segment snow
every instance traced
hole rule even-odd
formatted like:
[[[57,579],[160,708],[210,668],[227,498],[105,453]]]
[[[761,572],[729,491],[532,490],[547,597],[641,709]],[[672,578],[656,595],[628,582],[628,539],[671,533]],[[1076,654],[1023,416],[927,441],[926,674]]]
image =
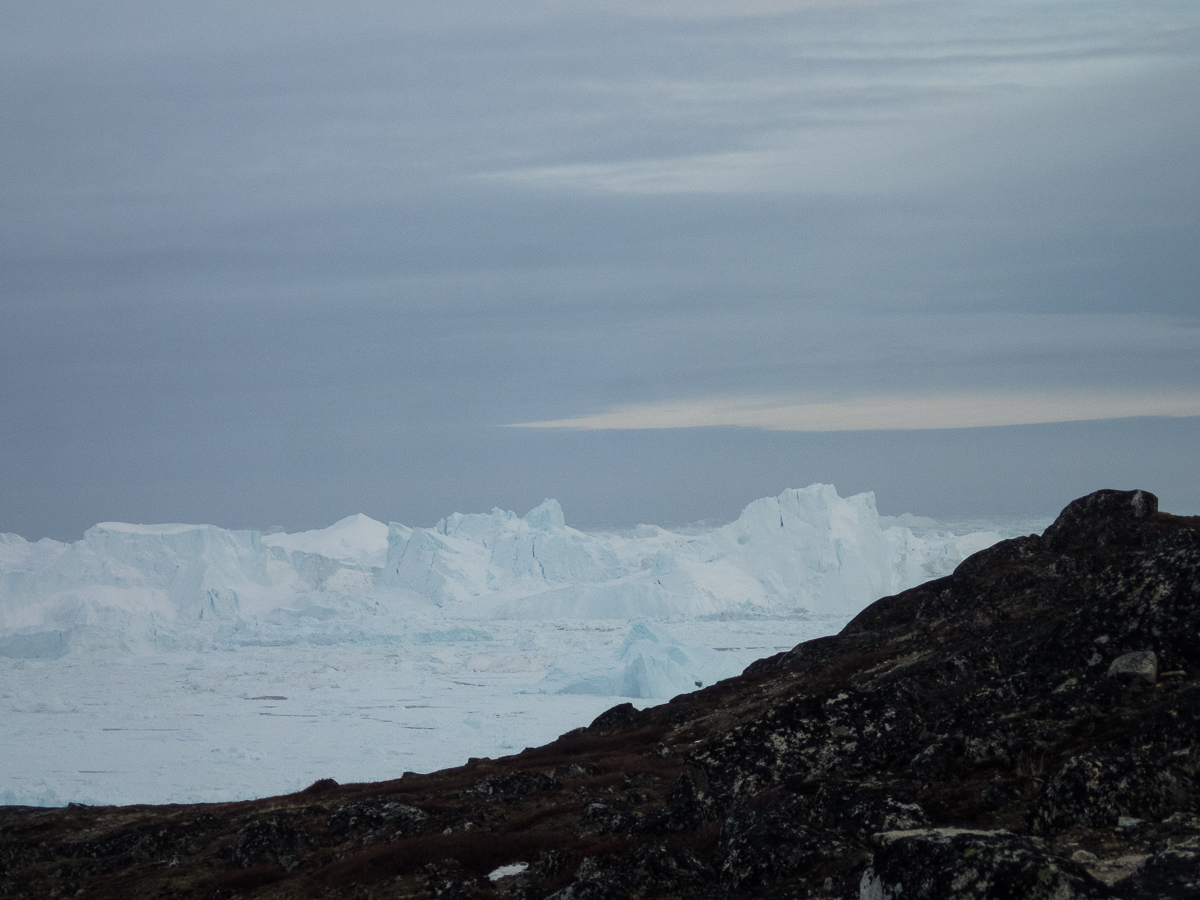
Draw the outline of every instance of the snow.
[[[871,493],[842,499],[830,485],[816,485],[752,502],[732,524],[691,535],[644,524],[623,532],[584,532],[568,527],[558,502],[548,499],[522,517],[510,511],[451,515],[428,529],[351,516],[321,530],[271,535],[200,525],[97,524],[73,545],[0,534],[0,722],[0,802],[36,805],[231,800],[297,790],[324,776],[343,781],[375,780],[462,763],[469,756],[499,756],[550,740],[625,699],[646,706],[740,672],[751,661],[837,629],[872,600],[947,573],[965,556],[1000,539],[998,531],[951,532],[915,515],[882,521]]]
[[[324,529],[313,530],[292,534],[276,534],[262,537],[262,545],[278,547],[290,554],[295,551],[317,555],[349,564],[371,567],[382,566],[386,559],[388,547],[388,526],[361,514],[357,514],[343,519]]]
[[[498,867],[488,874],[488,879],[494,882],[506,877],[514,876],[522,873],[528,869],[528,863],[524,862],[518,862]]]

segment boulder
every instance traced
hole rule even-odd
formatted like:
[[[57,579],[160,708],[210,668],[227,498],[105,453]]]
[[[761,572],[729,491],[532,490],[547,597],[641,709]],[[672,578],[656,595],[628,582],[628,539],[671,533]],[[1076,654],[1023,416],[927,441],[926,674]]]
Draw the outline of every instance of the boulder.
[[[1108,669],[1108,676],[1132,676],[1137,677],[1150,684],[1156,683],[1158,674],[1157,657],[1153,651],[1136,651],[1121,655],[1112,661]]]
[[[1003,831],[981,831],[953,828],[932,828],[879,834],[880,848],[861,878],[860,900],[1042,900],[1107,900],[1114,895],[1079,864],[1055,857],[1042,842]]]
[[[1176,844],[1149,858],[1137,872],[1115,886],[1117,895],[1125,900],[1190,900],[1200,897],[1200,838],[1193,838],[1187,841]]]
[[[302,853],[314,846],[308,835],[296,828],[290,816],[275,815],[250,820],[239,828],[226,852],[228,868],[247,868],[263,862],[277,863],[289,872],[297,867]]]

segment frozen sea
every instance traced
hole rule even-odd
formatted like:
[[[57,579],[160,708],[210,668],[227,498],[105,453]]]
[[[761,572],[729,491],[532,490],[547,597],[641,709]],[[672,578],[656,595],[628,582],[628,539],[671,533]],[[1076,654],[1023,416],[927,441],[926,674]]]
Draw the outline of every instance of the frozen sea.
[[[4,760],[0,803],[30,805],[155,803],[234,800],[292,792],[326,776],[343,783],[391,779],[407,771],[426,772],[465,762],[470,756],[499,757],[547,742],[622,701],[648,706],[663,699],[544,691],[540,683],[551,668],[567,659],[584,669],[603,667],[631,630],[627,620],[596,620],[531,625],[527,622],[489,622],[486,638],[408,646],[398,643],[239,647],[235,650],[37,659],[1,659],[0,755]],[[732,675],[754,659],[839,628],[842,620],[775,620],[655,623],[692,645],[719,647]]]
[[[651,705],[741,671],[751,661],[837,630],[873,599],[949,572],[963,557],[1008,535],[1043,529],[1047,521],[971,522],[970,530],[913,516],[880,518],[870,494],[841,499],[830,486],[816,485],[752,503],[735,523],[698,533],[677,533],[645,524],[625,532],[585,533],[568,528],[553,500],[520,517],[510,512],[451,516],[427,530],[353,516],[319,532],[267,536],[206,526],[103,524],[72,545],[3,536],[0,555],[0,804],[36,805],[161,803],[235,800],[292,792],[328,776],[342,783],[382,780],[517,752],[585,724],[617,702]]]

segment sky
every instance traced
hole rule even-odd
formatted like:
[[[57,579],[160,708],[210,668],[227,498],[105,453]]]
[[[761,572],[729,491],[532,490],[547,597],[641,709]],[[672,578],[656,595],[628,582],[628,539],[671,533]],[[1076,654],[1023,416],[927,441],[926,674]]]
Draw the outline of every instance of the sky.
[[[1192,0],[692,0],[308,2],[11,1],[0,14],[0,532],[73,541],[96,521],[203,522],[238,528],[316,529],[356,512],[413,525],[498,506],[522,513],[553,496],[576,527],[731,520],[748,501],[821,480],[846,494],[873,489],[882,512],[938,516],[1045,515],[1098,487],[1152,489],[1169,511],[1200,515],[1200,4]]]

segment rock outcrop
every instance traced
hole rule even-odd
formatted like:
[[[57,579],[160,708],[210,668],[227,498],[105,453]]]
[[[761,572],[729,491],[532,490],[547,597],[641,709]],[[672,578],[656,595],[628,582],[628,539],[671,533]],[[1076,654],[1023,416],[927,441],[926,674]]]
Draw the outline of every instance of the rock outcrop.
[[[474,760],[465,767],[373,785],[338,785],[326,779],[297,795],[236,804],[52,810],[0,807],[0,897],[411,897],[606,900],[620,898],[1118,898],[1143,900],[1200,897],[1200,519],[1164,515],[1147,491],[1100,491],[1071,503],[1044,534],[1008,540],[966,559],[952,575],[873,603],[839,633],[754,664],[742,675],[642,712],[626,704],[543,747],[500,760]]]

